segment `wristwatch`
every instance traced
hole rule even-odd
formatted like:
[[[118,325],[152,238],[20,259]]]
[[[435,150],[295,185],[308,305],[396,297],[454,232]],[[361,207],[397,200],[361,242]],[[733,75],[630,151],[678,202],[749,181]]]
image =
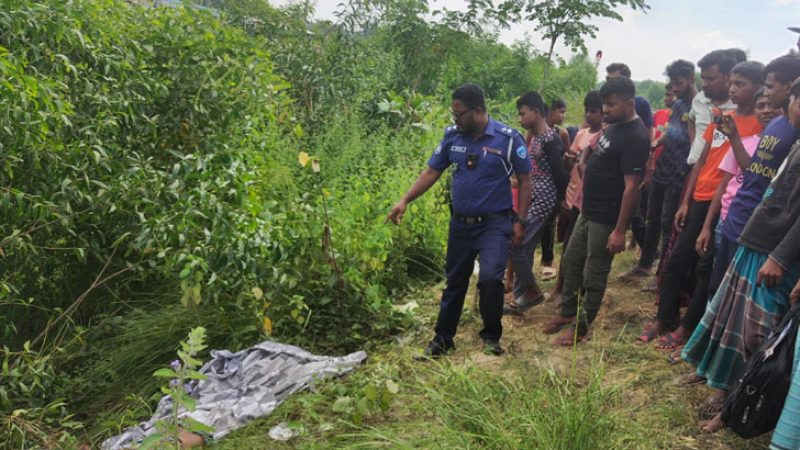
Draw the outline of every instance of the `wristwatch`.
[[[513,221],[514,223],[518,223],[522,225],[525,229],[528,226],[529,222],[527,219],[520,219],[519,216],[515,215],[513,217]]]

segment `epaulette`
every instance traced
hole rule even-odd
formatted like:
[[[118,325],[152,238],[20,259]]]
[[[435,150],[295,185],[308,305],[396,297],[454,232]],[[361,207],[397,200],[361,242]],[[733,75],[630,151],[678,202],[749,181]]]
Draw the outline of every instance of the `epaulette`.
[[[504,135],[511,137],[516,137],[519,133],[517,130],[511,127],[506,126],[502,126],[497,128],[497,132],[498,131]]]
[[[445,135],[449,135],[454,133],[458,130],[457,129],[456,125],[449,125],[451,126],[447,126],[444,130],[444,133]]]

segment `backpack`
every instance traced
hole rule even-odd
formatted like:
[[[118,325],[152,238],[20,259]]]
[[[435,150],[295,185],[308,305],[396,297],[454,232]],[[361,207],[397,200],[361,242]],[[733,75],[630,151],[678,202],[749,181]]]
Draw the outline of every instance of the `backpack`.
[[[773,430],[778,421],[792,381],[795,343],[800,319],[800,302],[788,311],[777,327],[750,358],[743,374],[724,402],[721,417],[725,425],[741,437],[751,438]]]

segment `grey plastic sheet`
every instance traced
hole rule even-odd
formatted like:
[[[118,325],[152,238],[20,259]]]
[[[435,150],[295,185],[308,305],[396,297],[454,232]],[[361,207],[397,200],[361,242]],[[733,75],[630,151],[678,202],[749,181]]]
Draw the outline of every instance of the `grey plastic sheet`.
[[[212,359],[199,369],[208,379],[199,381],[191,395],[198,401],[195,410],[191,412],[183,410],[179,415],[189,417],[214,428],[213,438],[218,439],[243,426],[254,419],[268,415],[290,395],[310,387],[316,380],[343,375],[365,361],[367,355],[363,350],[341,357],[331,357],[314,355],[298,347],[268,341],[235,353],[225,350],[211,351]],[[156,422],[172,415],[172,399],[166,395],[159,402],[152,419],[127,429],[122,433],[103,442],[101,449],[108,450],[136,448],[143,439],[154,432]]]

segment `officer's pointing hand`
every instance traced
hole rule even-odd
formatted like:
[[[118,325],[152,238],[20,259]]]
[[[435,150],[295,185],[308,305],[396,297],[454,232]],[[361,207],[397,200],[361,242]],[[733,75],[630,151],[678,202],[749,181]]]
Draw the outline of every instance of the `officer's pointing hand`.
[[[385,219],[384,224],[390,221],[395,224],[399,224],[401,222],[404,212],[406,208],[406,202],[402,200],[395,205]]]

